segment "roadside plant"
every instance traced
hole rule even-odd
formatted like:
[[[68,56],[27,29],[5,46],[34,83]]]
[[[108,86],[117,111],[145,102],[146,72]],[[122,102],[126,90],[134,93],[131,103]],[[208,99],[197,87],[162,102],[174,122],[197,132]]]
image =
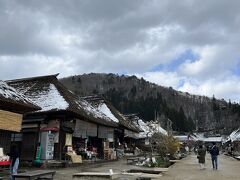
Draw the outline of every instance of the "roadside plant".
[[[164,135],[160,133],[154,133],[152,137],[151,138],[151,143],[153,148],[153,152],[157,153],[160,157],[166,157],[168,154],[170,157],[174,157],[174,156],[179,149],[180,145],[179,141],[176,139],[171,135]]]

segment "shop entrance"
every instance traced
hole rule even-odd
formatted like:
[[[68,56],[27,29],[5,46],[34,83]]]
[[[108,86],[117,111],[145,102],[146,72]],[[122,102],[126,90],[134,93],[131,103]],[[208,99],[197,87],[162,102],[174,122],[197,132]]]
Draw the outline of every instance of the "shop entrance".
[[[87,144],[88,147],[87,147],[89,151],[94,151],[94,148],[97,148],[98,157],[99,159],[103,159],[104,158],[103,147],[103,139],[101,138],[93,137],[89,137]]]

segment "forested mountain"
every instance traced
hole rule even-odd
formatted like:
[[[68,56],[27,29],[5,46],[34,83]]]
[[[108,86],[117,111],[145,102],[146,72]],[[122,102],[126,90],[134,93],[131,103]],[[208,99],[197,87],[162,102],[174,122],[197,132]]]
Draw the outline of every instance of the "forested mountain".
[[[179,92],[170,87],[169,88],[156,85],[143,79],[139,79],[135,76],[127,76],[123,75],[91,73],[89,74],[78,75],[60,79],[61,82],[73,92],[81,96],[85,96],[99,94],[103,96],[108,100],[119,110],[124,114],[133,113],[137,113],[142,118],[147,121],[154,119],[154,114],[158,113],[161,115],[163,125],[167,118],[173,122],[172,126],[174,130],[187,132],[195,130],[202,131],[207,131],[217,133],[228,133],[232,130],[240,126],[240,106],[235,103],[228,102],[214,98],[214,96],[210,98],[205,96],[192,95],[186,92]]]

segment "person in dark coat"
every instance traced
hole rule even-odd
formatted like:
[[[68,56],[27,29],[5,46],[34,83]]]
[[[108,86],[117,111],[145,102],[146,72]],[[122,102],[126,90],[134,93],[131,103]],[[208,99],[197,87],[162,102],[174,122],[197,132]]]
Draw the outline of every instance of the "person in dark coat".
[[[219,150],[217,146],[216,147],[216,143],[213,143],[213,145],[210,150],[211,157],[212,161],[213,170],[216,169],[217,171],[218,167],[218,160]]]
[[[201,145],[199,145],[198,154],[197,158],[198,156],[198,161],[200,165],[200,169],[204,169],[205,167],[205,163],[206,149]]]
[[[10,149],[10,153],[9,154],[11,162],[10,169],[10,174],[11,172],[10,177],[10,179],[13,179],[12,175],[15,174],[17,174],[17,172],[19,164],[19,155],[20,157],[19,151],[17,145],[12,145]]]

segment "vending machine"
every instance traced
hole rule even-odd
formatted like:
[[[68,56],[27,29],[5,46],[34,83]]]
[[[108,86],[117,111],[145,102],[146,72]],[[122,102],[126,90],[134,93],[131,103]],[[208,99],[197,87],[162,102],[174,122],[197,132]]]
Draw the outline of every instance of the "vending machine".
[[[48,160],[53,159],[54,151],[54,134],[51,133],[51,131],[43,131],[45,132],[41,132],[41,142],[42,148],[41,159],[46,160]]]

